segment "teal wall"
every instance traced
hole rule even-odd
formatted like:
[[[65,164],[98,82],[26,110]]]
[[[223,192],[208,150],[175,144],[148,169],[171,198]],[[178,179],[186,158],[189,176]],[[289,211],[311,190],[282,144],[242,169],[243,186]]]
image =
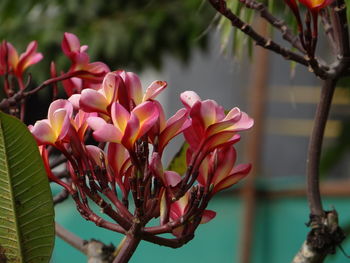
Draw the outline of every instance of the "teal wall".
[[[182,248],[174,249],[163,247],[145,242],[142,242],[130,262],[135,262],[190,263],[196,262],[209,263],[217,262],[224,263],[231,263],[238,262],[238,253],[240,246],[239,238],[241,229],[242,211],[241,199],[226,194],[213,199],[209,208],[217,212],[217,217],[210,222],[199,227],[193,240]],[[307,201],[303,198],[282,198],[270,200],[259,200],[256,217],[254,249],[252,257],[254,263],[277,263],[290,262],[304,240],[308,230],[305,225],[308,219]],[[76,210],[72,202],[68,201],[56,207],[56,220],[65,227],[85,239],[95,238],[107,243],[111,242],[116,245],[121,239],[122,235],[96,227],[93,223],[83,220]],[[85,256],[57,238],[52,263],[73,262],[82,263],[86,262]],[[327,198],[325,202],[325,209],[331,209],[334,204],[340,215],[340,223],[345,226],[350,224],[350,198]],[[348,262],[341,252],[336,255],[328,258],[327,262],[338,263]],[[350,245],[347,241],[343,245],[345,250],[350,252]]]

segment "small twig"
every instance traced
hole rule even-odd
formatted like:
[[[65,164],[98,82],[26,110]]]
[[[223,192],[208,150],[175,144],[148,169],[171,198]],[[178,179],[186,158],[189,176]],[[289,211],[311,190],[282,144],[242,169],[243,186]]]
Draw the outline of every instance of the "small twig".
[[[301,56],[297,54],[292,51],[282,47],[272,40],[271,39],[267,39],[262,36],[255,31],[250,25],[244,22],[229,9],[228,9],[224,0],[209,0],[212,6],[220,13],[231,21],[232,25],[240,30],[254,40],[256,44],[265,48],[271,50],[287,59],[292,60],[303,65],[307,66],[308,62]]]
[[[224,16],[231,21],[232,25],[240,30],[253,40],[255,44],[260,46],[282,56],[288,60],[294,61],[300,64],[309,67],[310,65],[310,60],[286,48],[281,46],[274,41],[270,39],[265,38],[259,34],[248,24],[244,22],[229,9],[227,8],[225,0],[208,0],[215,9]],[[329,74],[328,72],[329,68],[322,65],[316,59],[312,59],[313,62],[318,62],[312,64],[312,69],[315,74],[319,77],[323,79],[329,78]]]
[[[338,37],[340,57],[349,57],[350,55],[349,35],[348,30],[348,24],[346,10],[347,9],[346,4],[344,0],[336,0],[334,3],[335,21],[336,19],[335,24],[337,27],[338,33]]]
[[[323,26],[324,31],[327,37],[332,48],[333,53],[336,54],[338,49],[334,34],[334,31],[332,23],[328,9],[322,9],[320,12],[321,19]]]
[[[258,2],[254,0],[240,0],[240,2],[244,4],[247,8],[253,9],[259,12],[261,17],[263,18],[270,24],[277,29],[282,33],[282,37],[287,41],[295,48],[301,52],[305,54],[306,54],[306,52],[302,46],[299,37],[295,36],[283,20],[277,18],[272,14],[267,9],[266,5],[261,2]]]
[[[11,106],[15,106],[21,101],[31,95],[50,85],[58,82],[64,80],[82,75],[86,75],[87,74],[96,76],[100,75],[100,73],[96,74],[83,70],[79,70],[74,72],[66,73],[58,77],[49,79],[45,81],[40,85],[34,89],[27,92],[25,92],[22,90],[19,91],[9,98],[4,98],[0,103],[0,110],[6,110],[10,108]]]

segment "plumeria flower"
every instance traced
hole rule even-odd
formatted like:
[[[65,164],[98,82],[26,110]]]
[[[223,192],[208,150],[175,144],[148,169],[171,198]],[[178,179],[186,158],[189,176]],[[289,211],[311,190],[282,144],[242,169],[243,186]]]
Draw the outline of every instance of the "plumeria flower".
[[[203,160],[199,168],[199,176],[196,178],[200,185],[205,186],[210,186],[211,192],[211,196],[220,191],[230,187],[235,184],[243,178],[250,172],[251,168],[251,164],[242,164],[235,166],[236,159],[237,155],[235,149],[231,146],[227,146],[216,150],[207,155]]]
[[[111,172],[114,176],[115,180],[120,188],[122,192],[124,197],[127,197],[129,189],[129,183],[128,178],[132,171],[132,164],[127,149],[123,145],[116,143],[109,143],[108,147],[107,156],[108,161]]]
[[[91,117],[87,119],[89,126],[94,130],[93,135],[96,140],[102,142],[114,142],[123,144],[128,150],[132,150],[135,142],[146,133],[147,133],[157,120],[159,115],[158,110],[154,103],[149,101],[146,101],[133,109],[130,113],[118,102],[114,102],[111,107],[111,116],[112,124],[106,122],[103,118],[97,117]]]
[[[150,163],[150,168],[154,175],[159,178],[162,182],[164,186],[169,187],[176,187],[181,181],[181,176],[177,173],[173,171],[164,171],[163,168],[160,154],[156,152],[155,151],[152,155]]]
[[[212,100],[206,100],[202,101],[196,93],[192,91],[187,91],[181,94],[181,99],[186,108],[188,109],[190,118],[192,119],[192,125],[184,131],[184,136],[193,151],[199,151],[203,152],[203,155],[217,147],[227,144],[232,144],[238,141],[240,137],[236,132],[246,130],[253,126],[254,121],[245,113],[236,108],[231,109],[227,115],[225,115],[224,109]]]
[[[69,100],[75,107],[83,110],[86,112],[97,112],[109,115],[110,109],[111,104],[116,101],[119,88],[120,84],[121,86],[122,79],[116,74],[112,72],[107,74],[104,78],[100,89],[96,90],[92,89],[86,89],[82,90],[81,94],[75,94],[70,97]]]
[[[156,145],[158,153],[162,155],[164,149],[170,141],[173,138],[181,133],[191,125],[191,119],[188,118],[188,111],[184,108],[178,110],[170,119],[166,120],[163,108],[162,107],[159,102],[155,101],[158,108],[159,114],[159,118],[157,124],[152,129],[150,133],[150,138],[154,145]]]
[[[35,41],[30,42],[26,49],[26,51],[19,56],[16,50],[10,42],[3,41],[0,47],[0,74],[8,73],[11,69],[16,78],[22,79],[24,71],[30,66],[35,64],[42,60],[43,56],[42,54],[37,52],[37,42]],[[7,72],[5,72],[5,68],[7,68]],[[22,89],[25,87],[23,86],[20,88]],[[7,62],[5,61],[7,56]]]
[[[170,221],[175,221],[179,219],[185,215],[189,208],[189,204],[190,196],[189,192],[186,192],[186,194],[178,200],[172,203],[171,202],[169,215],[170,217]],[[204,210],[202,215],[201,218],[200,224],[202,224],[206,223],[210,221],[216,216],[216,212],[215,212],[211,210]],[[182,235],[184,230],[185,230],[185,226],[180,226],[174,229],[173,228],[172,234],[176,236],[180,236]]]
[[[8,61],[6,58],[8,58],[8,50],[7,43],[5,40],[1,42],[0,47],[0,76],[8,73],[9,72],[9,68]]]
[[[66,100],[60,99],[51,103],[48,112],[48,119],[41,120],[36,122],[34,126],[29,126],[30,130],[36,139],[39,145],[50,144],[54,145],[55,143],[60,142],[65,138],[69,130],[70,126],[70,121],[72,117],[73,111],[73,107],[71,103]]]
[[[81,94],[76,94],[70,97],[70,100],[76,108],[81,108],[88,112],[94,112],[94,111],[102,113],[106,115],[110,115],[110,106],[114,101],[118,101],[124,108],[130,112],[133,108],[145,101],[152,100],[168,85],[163,81],[154,81],[147,89],[143,96],[141,83],[137,75],[131,72],[119,71],[115,71],[109,73],[106,75],[100,88],[96,90],[92,89],[84,89]]]
[[[98,114],[96,112],[88,113],[81,110],[80,109],[76,115],[75,115],[74,119],[71,119],[71,123],[72,125],[75,129],[78,135],[80,141],[84,141],[84,137],[88,127],[88,125],[86,121],[89,117],[97,117]]]
[[[122,70],[117,70],[119,71],[115,71],[124,81],[124,86],[121,87],[119,91],[119,100],[122,105],[127,109],[131,109],[136,106],[146,101],[155,99],[156,96],[167,87],[167,83],[164,81],[154,81],[149,85],[144,94],[142,89],[141,82],[136,74],[131,72],[127,72]]]
[[[61,46],[64,53],[72,62],[69,72],[79,71],[80,70],[89,72],[90,74],[80,75],[79,78],[74,78],[63,81],[63,85],[68,96],[80,91],[84,88],[87,88],[97,83],[101,83],[102,79],[106,73],[110,71],[107,65],[101,62],[94,62],[90,63],[90,59],[87,53],[88,46],[86,45],[81,46],[79,40],[75,34],[65,32]]]

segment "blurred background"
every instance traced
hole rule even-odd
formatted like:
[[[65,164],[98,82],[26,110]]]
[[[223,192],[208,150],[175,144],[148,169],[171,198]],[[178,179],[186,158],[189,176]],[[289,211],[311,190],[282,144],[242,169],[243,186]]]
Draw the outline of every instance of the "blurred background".
[[[209,207],[217,212],[216,219],[198,228],[195,239],[183,247],[175,250],[142,242],[130,262],[167,262],[278,263],[291,261],[307,235],[308,208],[305,193],[305,169],[308,140],[312,126],[312,120],[320,92],[320,82],[304,67],[294,65],[278,56],[255,47],[237,31],[232,31],[229,23],[219,18],[205,0],[175,0],[171,1],[151,0],[109,1],[79,0],[1,0],[0,5],[0,39],[9,41],[22,53],[30,40],[38,40],[40,52],[44,53],[44,60],[31,68],[34,84],[39,83],[49,76],[49,64],[53,59],[57,64],[58,71],[68,69],[70,62],[62,55],[60,44],[64,32],[74,33],[80,38],[81,44],[88,44],[91,61],[102,61],[108,64],[112,70],[123,69],[140,74],[144,89],[155,79],[168,81],[168,89],[161,94],[160,99],[165,106],[167,116],[171,116],[181,105],[178,94],[186,90],[195,90],[203,99],[212,98],[227,109],[237,106],[256,119],[255,128],[246,133],[238,144],[239,162],[253,162],[254,169],[249,177],[232,189],[215,196]],[[346,232],[350,232],[350,182],[348,178],[350,167],[349,159],[350,99],[348,84],[345,80],[337,89],[325,137],[321,169],[322,173],[322,192],[326,209],[336,208],[340,215],[340,221]],[[84,221],[75,209],[74,203],[69,200],[56,206],[56,220],[65,227],[85,239],[93,238],[117,245],[123,236],[96,227],[93,223]],[[48,90],[32,98],[28,106],[28,124],[45,117],[51,96]],[[52,262],[86,262],[84,255],[57,238]],[[277,42],[284,43],[281,38],[261,21],[239,5],[238,1],[230,0],[229,4],[245,19],[251,21],[256,29],[264,34],[273,34]],[[287,10],[270,0],[270,8],[281,17],[291,21]],[[182,138],[178,138],[169,148],[165,162],[169,162],[181,143]],[[339,251],[336,256],[327,258],[327,262],[345,262],[345,256]],[[328,53],[329,48],[326,42],[321,40],[318,52],[323,55]],[[346,252],[350,253],[350,246],[348,240],[342,244]],[[60,189],[54,185],[53,192],[57,193]]]

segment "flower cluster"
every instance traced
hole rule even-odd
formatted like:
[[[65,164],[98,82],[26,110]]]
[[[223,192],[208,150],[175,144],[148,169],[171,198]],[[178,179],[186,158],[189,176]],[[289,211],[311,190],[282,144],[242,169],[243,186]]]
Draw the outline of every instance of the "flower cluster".
[[[110,72],[104,64],[99,62],[90,63],[86,54],[86,46],[81,47],[79,41],[74,35],[66,33],[62,45],[63,51],[72,61],[70,72],[81,70],[92,73],[100,73],[79,76],[79,82],[74,78],[67,78],[63,84],[69,97],[67,100],[61,99],[53,101],[49,108],[47,119],[38,121],[29,128],[39,145],[48,175],[50,180],[61,185],[71,194],[82,216],[102,227],[125,234],[131,231],[141,239],[168,246],[176,247],[182,245],[192,238],[198,225],[209,221],[215,216],[215,212],[206,209],[209,201],[216,193],[233,185],[249,173],[251,166],[247,164],[236,165],[236,152],[233,146],[241,138],[237,132],[252,128],[253,120],[246,114],[235,107],[227,113],[214,100],[202,100],[194,91],[185,91],[180,97],[184,106],[167,120],[162,105],[155,99],[168,85],[163,81],[153,81],[143,93],[139,77],[135,73],[119,70]],[[163,168],[162,157],[168,143],[176,136],[183,134],[188,147],[186,152],[187,170],[184,175]],[[50,161],[49,154],[58,151],[66,162],[66,170],[59,174],[52,171],[54,165]],[[95,202],[113,221],[108,221],[96,214],[90,207],[88,200]],[[152,218],[159,218],[161,223],[157,226],[146,225]],[[158,236],[164,233],[171,233],[176,237],[171,239]],[[129,207],[130,199],[134,205]]]

